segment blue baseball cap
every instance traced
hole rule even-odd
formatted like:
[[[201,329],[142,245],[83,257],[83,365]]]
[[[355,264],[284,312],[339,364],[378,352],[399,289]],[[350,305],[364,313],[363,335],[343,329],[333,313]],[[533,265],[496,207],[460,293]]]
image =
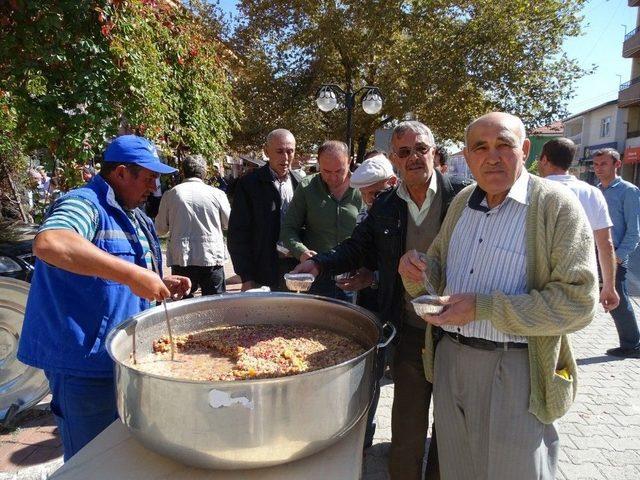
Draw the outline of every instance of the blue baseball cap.
[[[128,163],[135,164],[157,173],[164,174],[174,173],[178,170],[161,162],[156,148],[154,144],[146,138],[134,135],[124,135],[116,138],[108,145],[104,153],[103,161],[107,162]]]

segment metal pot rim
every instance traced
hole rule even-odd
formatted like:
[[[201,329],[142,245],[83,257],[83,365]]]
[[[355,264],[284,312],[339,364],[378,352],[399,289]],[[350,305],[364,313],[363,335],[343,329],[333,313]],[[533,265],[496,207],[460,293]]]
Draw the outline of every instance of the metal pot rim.
[[[128,319],[109,332],[106,338],[106,349],[113,362],[139,375],[177,383],[218,386],[225,385],[242,386],[291,382],[298,378],[316,375],[356,363],[366,356],[380,344],[374,345],[361,354],[342,363],[309,372],[279,377],[255,379],[224,381],[225,380],[214,381],[192,380],[160,375],[139,370],[123,362],[115,357],[111,348],[114,338],[118,332],[138,323],[139,317],[148,315],[162,310],[163,306],[156,306],[141,312]],[[253,293],[227,294],[187,299],[178,302],[203,303],[216,299],[237,298],[239,294],[248,297],[274,297],[272,296],[299,298],[304,297],[341,305],[364,314],[378,330],[378,338],[383,337],[383,328],[376,319],[373,313],[357,305],[336,299],[315,295],[281,292],[251,292]],[[170,303],[167,308],[172,308]]]

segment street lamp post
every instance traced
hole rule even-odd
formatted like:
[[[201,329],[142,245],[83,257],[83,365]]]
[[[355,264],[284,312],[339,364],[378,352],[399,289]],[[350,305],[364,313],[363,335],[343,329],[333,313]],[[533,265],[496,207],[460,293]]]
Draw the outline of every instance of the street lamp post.
[[[353,131],[353,110],[355,106],[357,96],[362,93],[362,107],[365,112],[372,115],[377,114],[382,109],[382,96],[378,87],[372,86],[365,86],[352,93],[350,84],[346,92],[336,84],[322,84],[316,92],[316,103],[319,109],[324,112],[328,112],[334,109],[338,104],[338,95],[342,96],[347,113],[346,140],[349,150],[351,156],[353,156],[352,139]]]

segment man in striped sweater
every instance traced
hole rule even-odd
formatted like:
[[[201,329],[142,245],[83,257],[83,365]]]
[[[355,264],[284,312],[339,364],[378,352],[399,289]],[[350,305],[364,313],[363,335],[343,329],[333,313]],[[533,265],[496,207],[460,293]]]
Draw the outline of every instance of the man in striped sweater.
[[[429,249],[426,264],[414,250],[401,258],[399,270],[408,293],[414,296],[423,293],[422,280],[425,271],[439,290],[445,310],[438,315],[422,317],[428,323],[423,360],[427,379],[433,381],[434,407],[442,478],[450,480],[483,479],[555,479],[559,441],[553,422],[568,410],[576,393],[576,366],[566,334],[582,328],[592,320],[598,297],[593,237],[586,217],[576,197],[563,187],[528,174],[524,166],[530,147],[521,119],[504,113],[490,113],[472,122],[466,130],[464,155],[477,183],[477,187],[467,187],[453,201],[438,235]]]

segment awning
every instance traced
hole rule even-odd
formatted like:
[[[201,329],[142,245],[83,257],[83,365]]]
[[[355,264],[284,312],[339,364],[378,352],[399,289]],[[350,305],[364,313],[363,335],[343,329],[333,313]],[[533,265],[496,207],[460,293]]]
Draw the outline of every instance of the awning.
[[[627,147],[624,152],[623,163],[628,164],[640,163],[640,147]]]

